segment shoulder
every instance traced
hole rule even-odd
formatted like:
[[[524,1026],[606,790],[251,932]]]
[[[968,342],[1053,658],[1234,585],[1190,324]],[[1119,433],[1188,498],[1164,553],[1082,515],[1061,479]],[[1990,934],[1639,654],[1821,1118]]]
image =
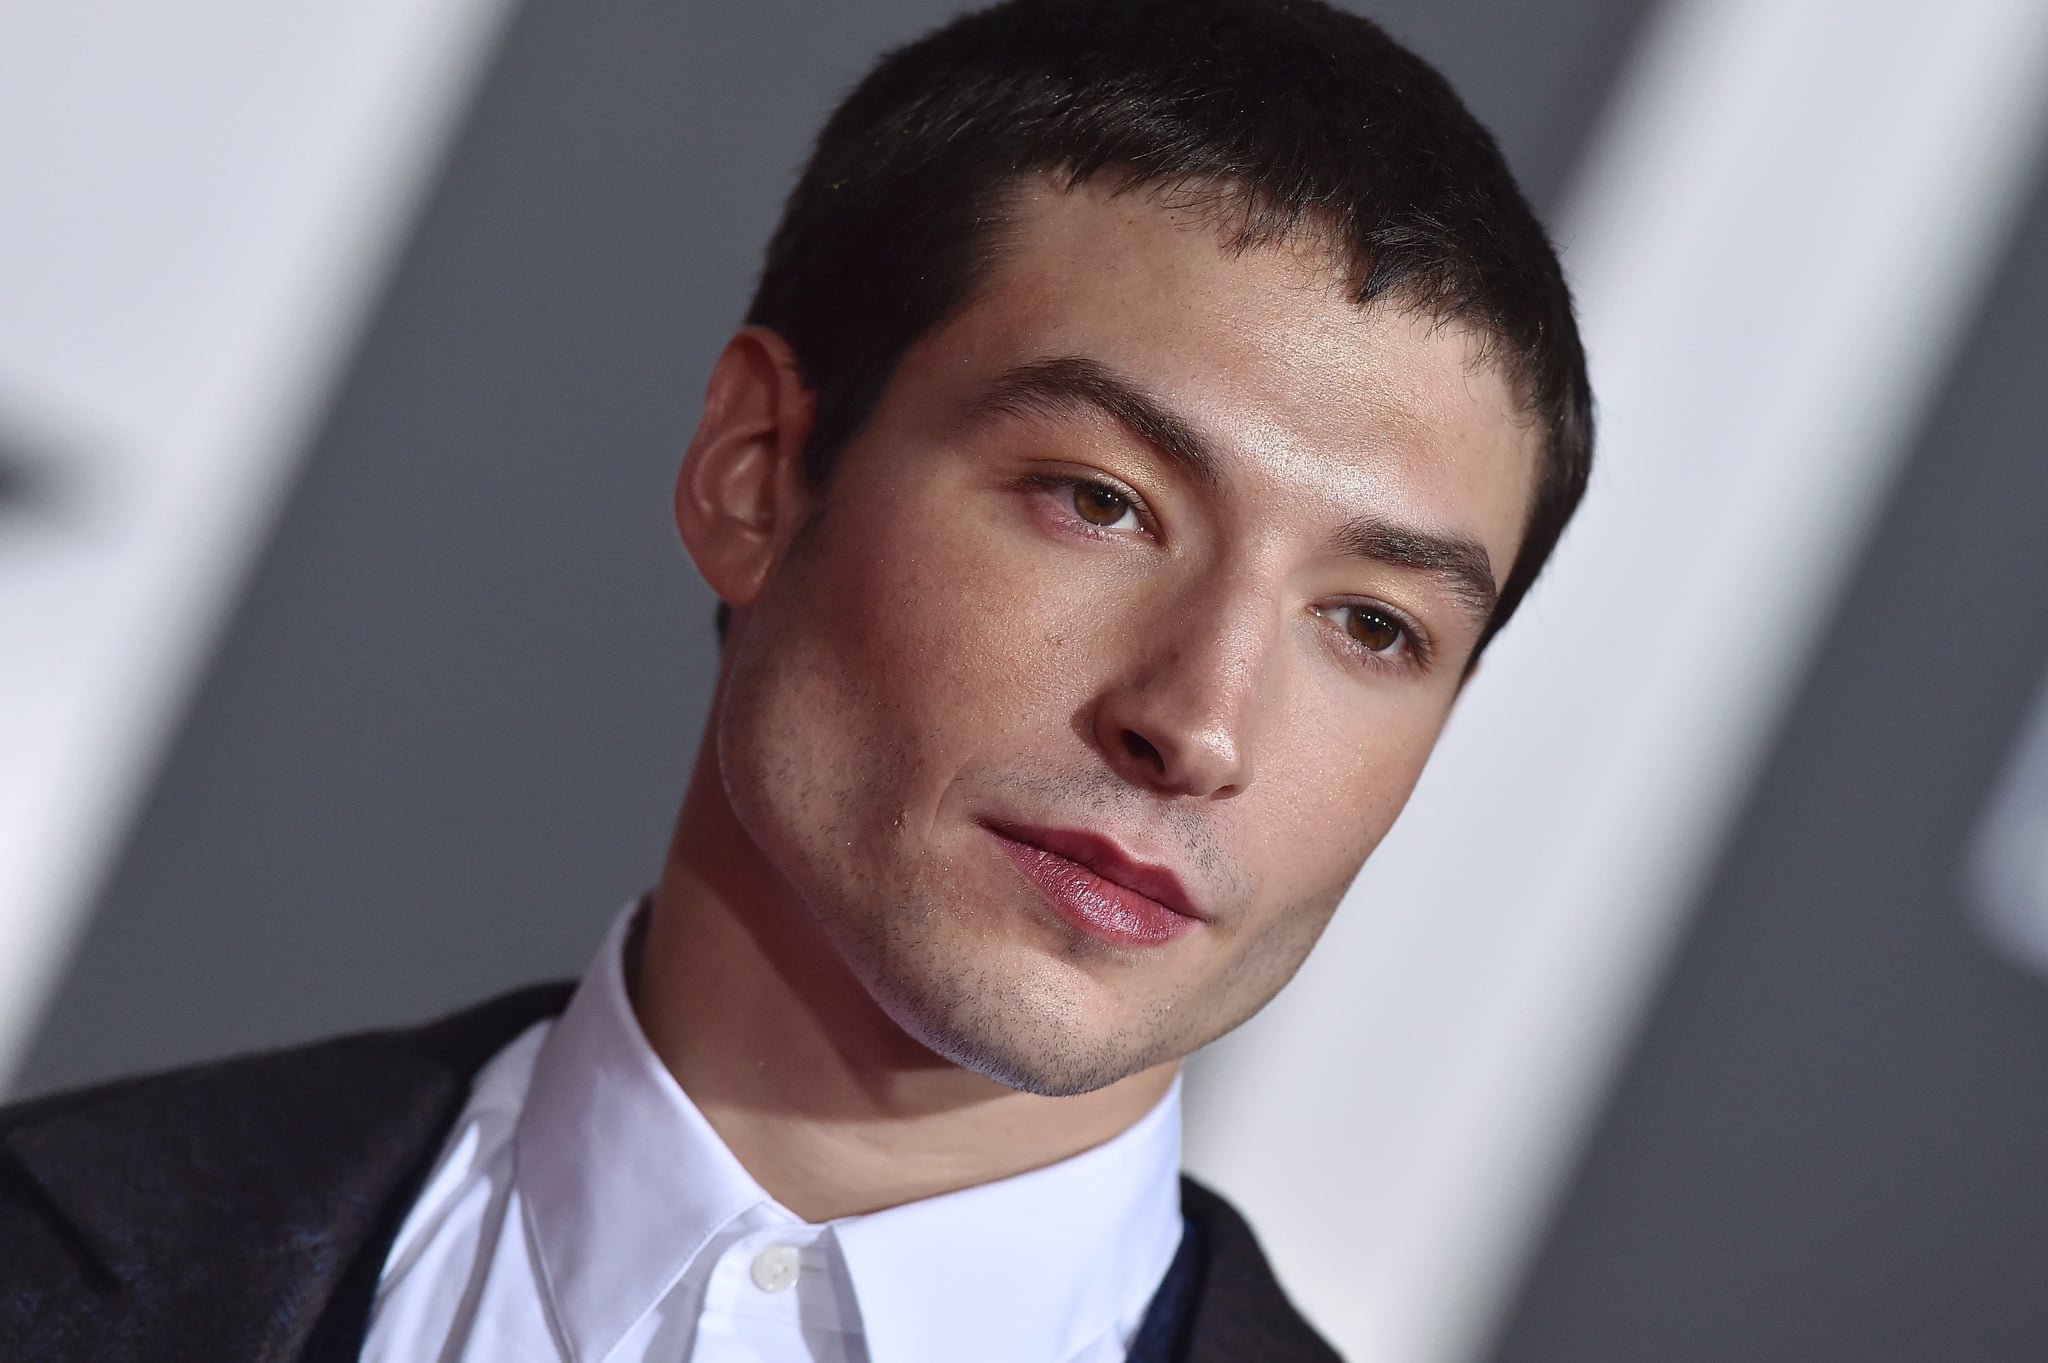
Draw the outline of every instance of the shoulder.
[[[270,1357],[289,1339],[295,1354],[364,1243],[375,1236],[459,1109],[475,1070],[521,1029],[563,1007],[568,986],[522,990],[427,1026],[368,1033],[66,1092],[0,1110],[0,1356],[31,1359],[144,1358],[160,1353],[167,1339],[211,1341],[211,1356]]]
[[[1183,1315],[1185,1339],[1172,1355],[1191,1363],[1213,1363],[1252,1358],[1289,1363],[1340,1363],[1339,1356],[1288,1300],[1246,1219],[1223,1197],[1192,1178],[1182,1178],[1182,1210],[1190,1230],[1170,1278],[1181,1277],[1195,1285]]]
[[[561,1011],[573,986],[556,982],[514,991],[424,1025],[367,1031],[67,1090],[0,1107],[0,1144],[53,1125],[119,1132],[131,1129],[131,1118],[147,1115],[152,1138],[173,1139],[181,1133],[180,1116],[202,1115],[210,1137],[219,1134],[221,1120],[270,1114],[302,1121],[306,1102],[360,1099],[363,1088],[405,1083],[410,1068],[467,1076],[528,1024]]]

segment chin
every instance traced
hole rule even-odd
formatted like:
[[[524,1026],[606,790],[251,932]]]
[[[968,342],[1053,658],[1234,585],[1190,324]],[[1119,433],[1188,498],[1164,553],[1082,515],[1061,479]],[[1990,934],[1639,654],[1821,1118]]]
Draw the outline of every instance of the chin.
[[[1072,964],[1042,956],[1034,961],[981,962],[963,968],[955,957],[949,968],[929,969],[931,958],[906,960],[899,955],[891,960],[862,962],[870,994],[904,1033],[944,1060],[1011,1088],[1043,1096],[1072,1096],[1101,1089],[1137,1073],[1179,1058],[1199,1044],[1183,1037],[1184,1011],[1104,996],[1110,987],[1089,977]]]

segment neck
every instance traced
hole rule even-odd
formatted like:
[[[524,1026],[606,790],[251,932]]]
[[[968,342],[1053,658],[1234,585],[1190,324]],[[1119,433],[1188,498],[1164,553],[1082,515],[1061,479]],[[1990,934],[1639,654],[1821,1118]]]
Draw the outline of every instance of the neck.
[[[1109,1139],[1135,1122],[1164,1095],[1179,1067],[1164,1064],[1083,1096],[1052,1098],[1023,1093],[961,1068],[919,1044],[885,1013],[835,952],[800,899],[747,838],[725,799],[707,734],[662,874],[637,961],[628,966],[635,1011],[651,1045],[727,1146],[770,1195],[808,1222],[864,1213],[1010,1176],[1061,1160]]]

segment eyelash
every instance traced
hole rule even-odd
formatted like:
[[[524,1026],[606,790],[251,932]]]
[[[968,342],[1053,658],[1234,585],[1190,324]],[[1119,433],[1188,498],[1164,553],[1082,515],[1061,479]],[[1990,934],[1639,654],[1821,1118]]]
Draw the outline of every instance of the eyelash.
[[[1341,635],[1340,646],[1369,665],[1385,667],[1426,667],[1432,659],[1432,646],[1421,626],[1405,613],[1378,601],[1342,602],[1333,606],[1316,608],[1316,613],[1331,621]],[[1376,652],[1353,639],[1334,617],[1336,612],[1350,610],[1377,617],[1399,630],[1402,640],[1389,652]]]
[[[1333,607],[1316,607],[1316,613],[1336,624],[1332,617],[1335,611],[1354,610],[1379,617],[1400,631],[1402,641],[1391,652],[1376,652],[1350,638],[1348,631],[1339,628],[1343,648],[1372,667],[1426,667],[1432,659],[1432,646],[1423,628],[1404,612],[1378,601],[1341,602]],[[1134,490],[1106,478],[1050,473],[1022,479],[1021,485],[1029,489],[1067,493],[1065,513],[1079,531],[1095,537],[1112,537],[1129,533],[1097,525],[1083,517],[1072,503],[1072,495],[1087,488],[1105,492],[1127,505],[1149,535],[1154,520],[1148,507]]]
[[[1124,503],[1137,518],[1143,531],[1152,535],[1155,522],[1149,507],[1133,489],[1104,477],[1049,473],[1023,479],[1021,486],[1035,490],[1067,493],[1064,503],[1065,514],[1081,532],[1098,537],[1118,537],[1132,533],[1097,525],[1084,518],[1073,504],[1072,495],[1088,488],[1104,492]]]

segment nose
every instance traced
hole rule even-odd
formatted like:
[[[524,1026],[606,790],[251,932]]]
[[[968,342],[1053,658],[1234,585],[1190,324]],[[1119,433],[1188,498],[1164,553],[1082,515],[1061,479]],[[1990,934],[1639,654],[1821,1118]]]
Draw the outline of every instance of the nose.
[[[1094,718],[1095,741],[1111,766],[1129,781],[1165,795],[1224,799],[1245,790],[1253,780],[1252,739],[1278,626],[1271,603],[1248,591],[1215,591],[1187,601],[1131,629],[1133,652],[1128,668],[1102,693]]]

